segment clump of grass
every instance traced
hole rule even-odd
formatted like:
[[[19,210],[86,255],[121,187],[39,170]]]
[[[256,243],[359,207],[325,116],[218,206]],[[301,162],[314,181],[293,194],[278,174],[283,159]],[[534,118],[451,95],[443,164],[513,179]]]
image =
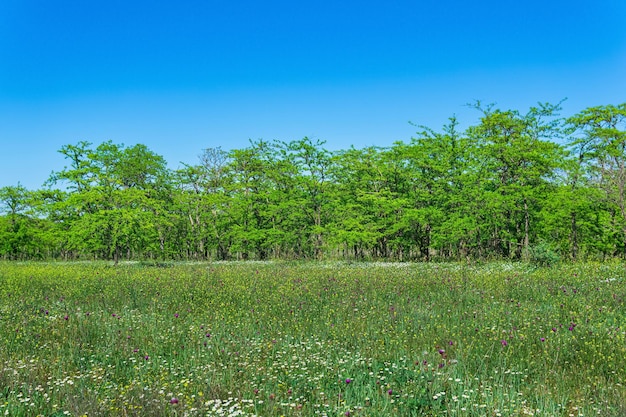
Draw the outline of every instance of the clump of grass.
[[[13,416],[54,415],[150,415],[155,416],[188,415],[330,416],[423,415],[615,415],[626,408],[624,389],[626,354],[624,313],[623,266],[587,264],[532,270],[521,264],[487,264],[475,267],[452,264],[380,264],[238,263],[162,265],[52,264],[3,264],[0,271],[0,412]]]

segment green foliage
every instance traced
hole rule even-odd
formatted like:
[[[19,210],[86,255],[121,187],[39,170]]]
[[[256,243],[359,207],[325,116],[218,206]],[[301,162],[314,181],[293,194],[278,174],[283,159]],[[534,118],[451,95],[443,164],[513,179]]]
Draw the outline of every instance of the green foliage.
[[[534,265],[542,267],[550,267],[555,265],[559,263],[561,259],[560,255],[552,248],[552,246],[545,242],[541,242],[529,248],[529,261]]]
[[[602,204],[603,211],[610,213],[611,220],[604,225],[614,237],[619,235],[612,252],[626,254],[626,107],[626,103],[616,106],[611,105],[588,108],[566,121],[572,135],[568,145],[577,153],[579,169],[577,175],[588,181],[593,188],[603,193]]]
[[[30,191],[18,185],[0,188],[0,257],[7,259],[45,259],[178,260],[282,259],[411,260],[527,260],[533,248],[545,242],[569,260],[626,257],[626,104],[588,108],[566,120],[559,118],[559,105],[540,104],[524,113],[476,104],[480,120],[462,132],[455,117],[439,131],[423,126],[409,142],[396,142],[392,146],[328,151],[323,141],[305,138],[288,142],[256,140],[246,148],[224,151],[218,148],[204,149],[197,164],[170,171],[164,159],[140,143],[129,147],[109,141],[95,146],[85,141],[59,149],[69,165],[51,175],[45,189]]]

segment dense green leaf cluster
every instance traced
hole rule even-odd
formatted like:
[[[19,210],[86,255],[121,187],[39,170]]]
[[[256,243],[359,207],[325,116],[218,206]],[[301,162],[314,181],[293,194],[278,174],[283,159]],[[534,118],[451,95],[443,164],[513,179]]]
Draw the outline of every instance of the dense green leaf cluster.
[[[455,117],[439,131],[423,127],[409,142],[398,142],[391,146],[328,151],[322,142],[306,138],[290,142],[253,140],[247,148],[228,151],[217,148],[205,149],[197,162],[176,170],[168,169],[165,160],[143,145],[125,146],[107,141],[95,147],[86,141],[60,149],[69,165],[52,175],[43,190],[30,191],[19,185],[0,188],[0,256],[9,259],[198,259],[313,259],[326,258],[411,260],[448,259],[527,259],[548,254],[555,259],[623,257],[626,253],[626,104],[588,108],[567,119],[558,117],[559,105],[540,104],[524,113],[475,104],[481,119],[461,132]]]

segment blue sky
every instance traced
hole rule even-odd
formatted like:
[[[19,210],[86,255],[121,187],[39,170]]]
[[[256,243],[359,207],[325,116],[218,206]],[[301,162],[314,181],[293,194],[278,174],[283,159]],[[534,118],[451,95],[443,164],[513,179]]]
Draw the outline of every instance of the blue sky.
[[[57,149],[84,139],[97,144],[106,140],[129,145],[141,142],[166,158],[172,168],[195,161],[206,147],[243,148],[249,139],[290,140],[306,136],[327,141],[326,148],[337,149],[374,145],[387,146],[399,140],[408,142],[416,129],[408,121],[438,129],[455,113],[464,126],[476,122],[478,114],[463,105],[476,99],[523,111],[538,102],[557,102],[567,97],[562,114],[568,115],[591,106],[626,102],[626,2],[620,0],[439,1],[435,0],[339,1],[171,1],[1,0],[0,11],[0,186],[20,184],[32,189],[39,188],[53,170],[60,170],[66,164]]]

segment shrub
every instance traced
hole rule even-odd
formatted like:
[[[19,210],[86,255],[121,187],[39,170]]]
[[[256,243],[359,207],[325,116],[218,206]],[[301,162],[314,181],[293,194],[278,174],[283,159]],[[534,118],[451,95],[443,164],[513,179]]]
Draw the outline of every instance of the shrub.
[[[536,245],[530,248],[529,255],[529,259],[530,263],[536,266],[543,267],[550,267],[558,263],[561,259],[559,254],[554,250],[552,246],[545,242],[541,242]]]

